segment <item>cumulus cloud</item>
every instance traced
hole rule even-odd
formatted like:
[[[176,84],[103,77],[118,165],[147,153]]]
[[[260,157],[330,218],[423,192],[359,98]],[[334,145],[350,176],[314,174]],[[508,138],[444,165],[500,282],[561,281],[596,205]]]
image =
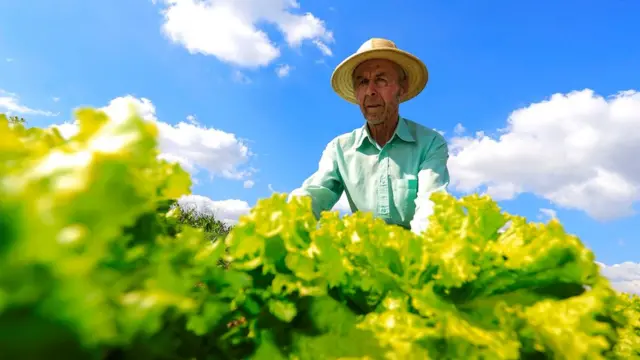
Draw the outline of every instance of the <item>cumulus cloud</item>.
[[[19,115],[53,116],[57,116],[59,113],[54,113],[50,111],[35,109],[29,107],[20,103],[20,100],[17,94],[13,93],[0,89],[0,112],[4,113],[10,116]]]
[[[230,225],[235,225],[240,217],[250,212],[251,207],[246,201],[235,199],[231,199],[216,201],[204,196],[198,195],[188,195],[182,197],[178,200],[178,204],[182,210],[193,210],[196,214],[208,216],[212,216],[216,219]]]
[[[77,133],[78,129],[77,125],[75,123],[65,122],[66,123],[59,124],[55,124],[51,126],[57,128],[58,130],[64,138],[69,138]]]
[[[255,184],[256,183],[252,180],[246,180],[243,185],[245,189],[246,188],[249,189],[249,188],[253,188],[253,187]]]
[[[508,119],[506,128],[498,130],[498,136],[493,137],[480,132],[472,136],[457,135],[450,139],[451,158],[449,163],[453,189],[462,192],[471,192],[483,189],[497,200],[511,199],[522,193],[528,192],[548,200],[560,207],[581,210],[597,220],[607,220],[632,215],[634,205],[640,198],[640,164],[636,158],[640,151],[640,92],[626,91],[604,98],[587,89],[566,94],[555,94],[548,99],[512,112]]]
[[[285,64],[278,66],[276,69],[276,74],[281,78],[288,76],[292,68],[291,66],[287,64]]]
[[[454,134],[459,135],[463,134],[466,130],[462,124],[460,123],[458,123],[454,128]]]
[[[557,213],[555,210],[546,208],[541,208],[540,211],[540,218],[557,219]]]
[[[220,60],[238,66],[255,68],[268,65],[281,55],[281,50],[265,31],[258,28],[258,24],[272,23],[282,34],[288,46],[296,48],[306,41],[312,42],[324,55],[331,56],[331,50],[328,45],[334,41],[332,32],[327,29],[324,22],[309,12],[300,13],[300,4],[295,0],[162,0],[164,22],[161,30],[172,42],[182,45],[190,52],[214,56]]]
[[[247,146],[233,134],[216,129],[202,126],[195,122],[195,117],[191,116],[187,117],[187,121],[181,121],[174,125],[158,120],[156,116],[156,108],[150,100],[143,98],[139,99],[129,95],[111,100],[108,105],[102,108],[113,120],[120,121],[128,117],[132,108],[144,119],[155,122],[159,130],[159,140],[160,158],[180,163],[182,167],[193,175],[202,170],[206,171],[212,176],[221,176],[226,178],[239,180],[247,178],[252,174],[251,170],[244,169],[243,165],[248,162],[252,154]],[[63,136],[67,137],[71,136],[77,132],[76,123],[67,123],[52,125],[59,129]]]
[[[622,292],[640,294],[640,263],[628,262],[623,263],[610,266],[602,263],[597,263],[601,268],[602,275],[608,278],[615,289]]]
[[[198,126],[200,125],[195,115],[188,115],[186,118],[187,121],[192,124]]]
[[[252,81],[247,75],[242,72],[238,70],[234,70],[232,74],[232,80],[235,82],[242,84],[250,84],[253,82]]]

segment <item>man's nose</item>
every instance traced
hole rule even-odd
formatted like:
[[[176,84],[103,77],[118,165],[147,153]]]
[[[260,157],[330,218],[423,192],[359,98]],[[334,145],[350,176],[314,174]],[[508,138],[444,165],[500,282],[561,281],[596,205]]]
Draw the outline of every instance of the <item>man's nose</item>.
[[[375,86],[375,82],[373,81],[369,81],[366,88],[366,94],[370,96],[374,96],[377,94],[377,90]]]

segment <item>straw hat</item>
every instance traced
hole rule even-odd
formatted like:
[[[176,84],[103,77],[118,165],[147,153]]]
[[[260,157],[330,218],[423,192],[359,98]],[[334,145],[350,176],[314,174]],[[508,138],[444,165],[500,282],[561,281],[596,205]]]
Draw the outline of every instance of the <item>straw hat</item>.
[[[356,53],[350,56],[337,66],[332,75],[331,80],[332,87],[336,93],[346,100],[352,103],[357,104],[354,92],[353,83],[353,73],[356,67],[363,62],[372,59],[386,59],[396,63],[403,68],[408,78],[408,88],[406,93],[399,101],[404,102],[413,98],[421,92],[427,84],[428,78],[428,71],[424,63],[415,56],[396,47],[395,43],[389,40],[380,38],[372,38],[363,43]]]

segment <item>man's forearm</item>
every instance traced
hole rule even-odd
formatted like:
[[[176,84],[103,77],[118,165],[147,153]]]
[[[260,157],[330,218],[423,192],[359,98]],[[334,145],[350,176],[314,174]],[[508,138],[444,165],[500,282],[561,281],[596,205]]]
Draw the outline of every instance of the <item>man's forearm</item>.
[[[309,185],[293,190],[289,196],[289,202],[294,197],[301,197],[306,196],[310,198],[312,203],[312,209],[316,218],[319,218],[321,213],[324,211],[330,210],[337,202],[341,194],[338,194],[334,191],[325,187],[313,185]]]
[[[424,193],[419,193],[415,201],[415,215],[410,223],[411,231],[419,235],[426,231],[429,224],[429,218],[434,212],[434,204],[430,197],[433,193],[441,191],[446,192],[447,184],[445,184],[434,188]]]
[[[312,201],[312,206],[316,219],[320,217],[321,212],[331,209],[338,201],[344,189],[335,158],[335,142],[330,142],[325,149],[319,162],[318,170],[305,181],[301,187],[292,191],[289,197],[290,200],[293,196],[309,196]]]
[[[418,173],[418,192],[415,201],[415,213],[410,225],[413,232],[417,234],[421,234],[427,229],[429,222],[429,217],[434,213],[434,204],[430,198],[433,193],[441,191],[446,192],[450,180],[447,166],[448,154],[447,146],[444,142],[437,147],[432,155],[420,165],[422,170]]]

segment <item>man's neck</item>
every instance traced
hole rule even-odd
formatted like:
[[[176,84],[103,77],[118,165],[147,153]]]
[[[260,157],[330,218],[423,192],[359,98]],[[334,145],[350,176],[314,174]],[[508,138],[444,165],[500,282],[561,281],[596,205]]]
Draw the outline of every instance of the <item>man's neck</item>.
[[[396,116],[391,118],[391,119],[378,124],[373,125],[367,122],[368,129],[371,136],[380,146],[384,146],[392,137],[398,125],[399,118],[396,114]]]

